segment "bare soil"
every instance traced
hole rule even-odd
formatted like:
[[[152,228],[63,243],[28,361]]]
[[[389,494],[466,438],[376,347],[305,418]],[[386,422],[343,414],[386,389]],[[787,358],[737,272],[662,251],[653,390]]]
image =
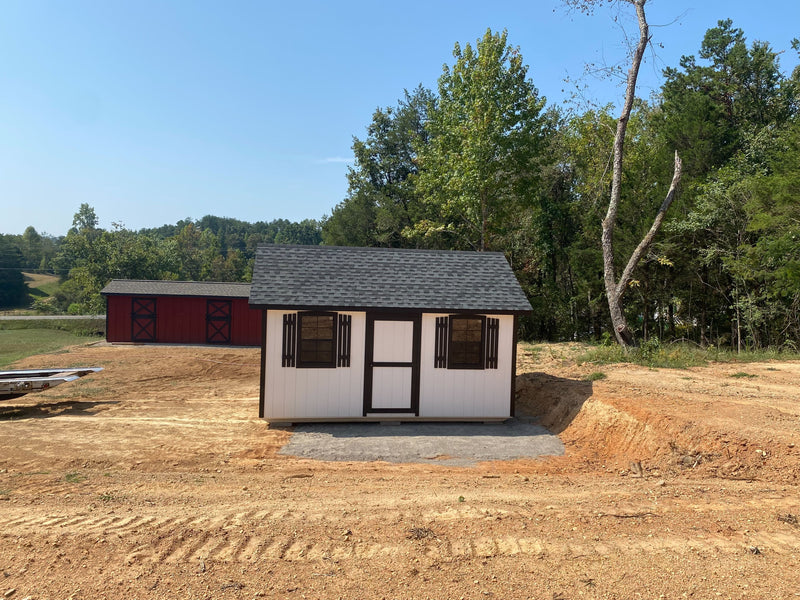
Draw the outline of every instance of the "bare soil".
[[[598,367],[576,365],[570,345],[553,345],[538,353],[519,348],[518,412],[539,417],[567,446],[565,457],[486,463],[467,468],[376,462],[331,463],[277,455],[292,432],[272,429],[257,417],[258,349],[137,346],[85,346],[21,361],[16,367],[103,366],[105,371],[49,391],[0,404],[0,594],[13,599],[288,598],[529,598],[553,600],[600,598],[788,598],[800,596],[800,419],[799,362],[721,365],[683,370],[650,369],[626,364],[601,368],[608,378],[591,382],[585,379]]]

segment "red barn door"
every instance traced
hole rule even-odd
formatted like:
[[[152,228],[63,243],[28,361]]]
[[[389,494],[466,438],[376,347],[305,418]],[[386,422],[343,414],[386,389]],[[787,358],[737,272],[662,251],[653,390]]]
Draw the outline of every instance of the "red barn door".
[[[156,342],[156,298],[132,298],[132,313],[131,318],[132,332],[131,339],[135,342]]]
[[[228,300],[207,300],[206,328],[206,341],[210,344],[227,344],[231,343],[231,324],[232,302]]]

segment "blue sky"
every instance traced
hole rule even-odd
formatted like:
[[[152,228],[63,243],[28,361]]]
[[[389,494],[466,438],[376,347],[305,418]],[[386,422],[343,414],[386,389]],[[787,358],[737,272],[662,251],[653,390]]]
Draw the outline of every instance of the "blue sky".
[[[470,0],[391,3],[341,0],[337,2],[207,1],[3,0],[0,38],[0,233],[20,233],[29,225],[52,235],[65,234],[81,202],[93,206],[104,229],[116,222],[134,230],[210,214],[247,220],[321,218],[344,198],[353,136],[362,137],[376,107],[393,106],[406,90],[421,84],[434,90],[444,63],[451,64],[454,42],[473,43],[487,30],[508,30],[510,44],[519,46],[533,82],[551,105],[564,102],[572,88],[563,79],[582,77],[585,63],[615,63],[624,58],[623,32],[605,9],[590,17],[566,11],[560,2],[548,0],[491,2]],[[800,7],[795,0],[778,0],[774,2],[651,0],[647,10],[655,42],[662,45],[643,68],[640,91],[645,96],[658,87],[663,66],[676,66],[681,54],[697,54],[704,32],[722,18],[732,18],[750,40],[764,40],[785,51],[780,62],[787,73],[798,63],[789,41],[799,35]],[[583,77],[586,97],[601,103],[617,101],[622,89],[607,80]],[[627,21],[628,33],[636,35],[635,23]]]

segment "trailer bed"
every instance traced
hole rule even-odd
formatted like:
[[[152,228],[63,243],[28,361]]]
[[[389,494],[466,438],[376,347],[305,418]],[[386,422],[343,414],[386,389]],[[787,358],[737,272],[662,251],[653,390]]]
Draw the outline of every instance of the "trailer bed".
[[[0,371],[0,401],[19,397],[29,393],[43,391],[64,383],[72,381],[84,376],[101,371],[101,367],[80,367],[76,368],[66,368]]]

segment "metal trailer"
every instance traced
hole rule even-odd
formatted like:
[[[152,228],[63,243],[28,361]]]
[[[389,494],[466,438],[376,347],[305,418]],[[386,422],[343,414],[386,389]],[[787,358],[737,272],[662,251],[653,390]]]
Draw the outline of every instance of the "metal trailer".
[[[77,368],[64,368],[29,370],[18,370],[0,371],[0,401],[15,398],[33,392],[38,392],[46,390],[63,383],[72,381],[84,376],[101,371],[101,367],[79,367]]]

